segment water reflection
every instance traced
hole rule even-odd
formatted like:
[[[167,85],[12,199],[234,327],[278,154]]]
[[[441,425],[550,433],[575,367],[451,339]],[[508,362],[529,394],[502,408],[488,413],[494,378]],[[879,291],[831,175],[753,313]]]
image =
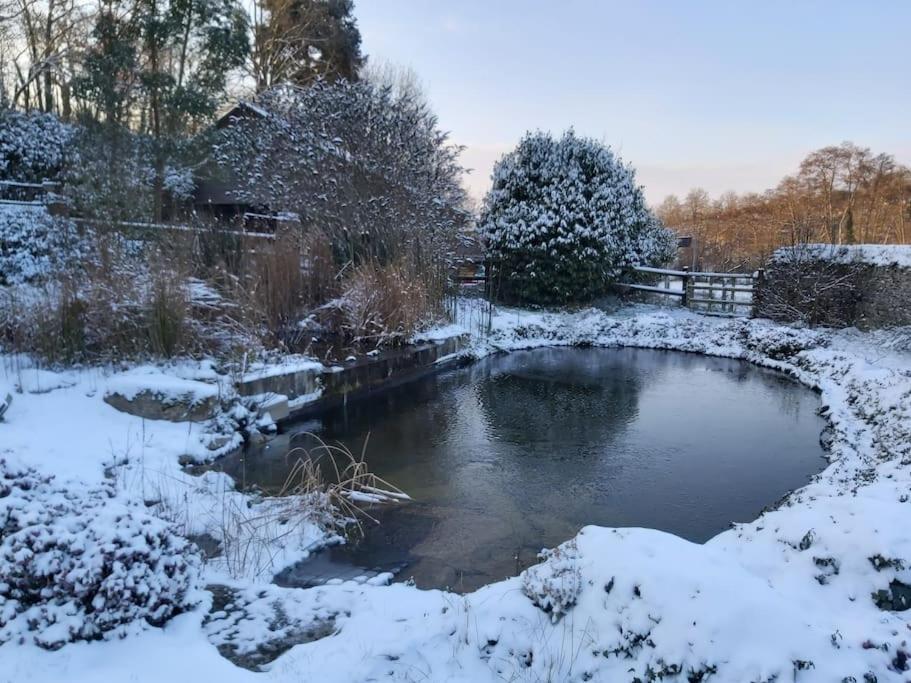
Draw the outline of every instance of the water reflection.
[[[655,527],[701,542],[727,528],[732,521],[747,521],[789,490],[804,484],[824,463],[818,440],[823,423],[815,414],[819,399],[812,392],[779,375],[737,361],[677,353],[624,349],[541,349],[495,357],[467,368],[432,376],[329,412],[283,436],[289,441],[223,464],[227,471],[273,490],[285,479],[287,448],[308,443],[307,430],[359,451],[369,432],[367,459],[372,469],[410,494],[415,502],[380,513],[382,525],[370,528],[361,542],[332,550],[332,559],[378,570],[404,568],[401,577],[413,576],[418,586],[468,590],[511,574],[533,562],[537,551],[569,538],[584,524]],[[304,566],[279,578],[285,583],[308,583]]]

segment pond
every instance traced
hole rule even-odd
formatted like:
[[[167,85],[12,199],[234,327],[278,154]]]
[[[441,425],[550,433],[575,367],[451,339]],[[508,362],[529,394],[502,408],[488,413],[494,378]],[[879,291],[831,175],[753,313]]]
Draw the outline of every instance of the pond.
[[[270,445],[220,465],[240,481],[276,491],[288,475],[288,448],[313,445],[310,431],[328,442],[340,441],[358,454],[369,434],[365,456],[372,471],[409,493],[414,502],[372,511],[382,523],[365,523],[363,538],[324,553],[278,576],[279,583],[310,586],[334,575],[344,577],[372,571],[395,571],[400,579],[412,578],[419,587],[466,591],[515,574],[536,561],[538,551],[569,539],[584,525],[651,527],[701,543],[738,522],[750,521],[786,493],[807,483],[826,463],[819,436],[826,423],[817,415],[818,395],[785,376],[744,362],[683,353],[632,349],[546,348],[494,356],[467,367],[435,374],[322,413],[317,418],[295,426]]]

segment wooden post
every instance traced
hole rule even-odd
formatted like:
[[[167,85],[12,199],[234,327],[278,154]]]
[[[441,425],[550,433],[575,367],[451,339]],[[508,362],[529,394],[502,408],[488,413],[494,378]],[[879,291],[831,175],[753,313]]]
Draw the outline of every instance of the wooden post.
[[[752,282],[753,291],[752,292],[752,305],[751,312],[753,317],[757,317],[759,313],[759,309],[761,302],[761,295],[764,279],[764,269],[761,268],[757,270],[755,278]]]
[[[688,295],[689,277],[690,266],[683,266],[683,270],[684,274],[681,279],[682,279],[682,289],[683,293],[682,298],[682,303],[683,307],[688,307]]]

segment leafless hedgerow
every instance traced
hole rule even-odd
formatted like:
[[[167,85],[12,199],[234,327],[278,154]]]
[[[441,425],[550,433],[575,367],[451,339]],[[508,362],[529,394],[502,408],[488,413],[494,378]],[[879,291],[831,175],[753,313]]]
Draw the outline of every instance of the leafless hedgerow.
[[[758,290],[757,312],[760,316],[787,322],[801,322],[813,326],[845,327],[854,324],[859,297],[860,278],[864,269],[863,265],[837,258],[839,245],[829,245],[826,250],[820,250],[818,245],[799,244],[779,251],[769,264],[763,281]]]

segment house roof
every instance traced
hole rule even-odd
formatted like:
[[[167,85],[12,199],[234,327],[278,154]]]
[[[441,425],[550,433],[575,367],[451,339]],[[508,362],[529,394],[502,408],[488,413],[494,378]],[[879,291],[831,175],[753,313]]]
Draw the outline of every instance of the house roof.
[[[260,106],[252,102],[245,100],[240,100],[237,104],[218,119],[215,124],[216,129],[221,129],[229,125],[234,121],[238,119],[249,118],[268,118],[271,114]]]

